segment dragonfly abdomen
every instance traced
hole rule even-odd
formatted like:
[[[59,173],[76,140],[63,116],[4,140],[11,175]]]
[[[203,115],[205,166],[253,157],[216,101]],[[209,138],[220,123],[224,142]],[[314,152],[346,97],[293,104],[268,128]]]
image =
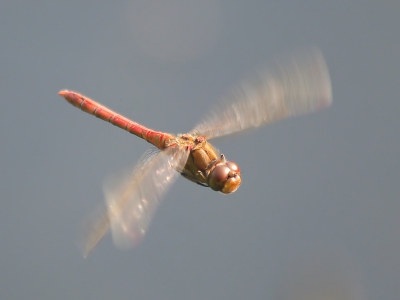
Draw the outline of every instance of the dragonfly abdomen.
[[[167,147],[170,140],[175,137],[166,133],[155,131],[137,123],[125,117],[124,117],[91,99],[85,96],[73,91],[64,90],[59,92],[59,94],[66,99],[69,103],[87,113],[95,116],[98,118],[110,123],[135,135],[145,140],[160,149]]]

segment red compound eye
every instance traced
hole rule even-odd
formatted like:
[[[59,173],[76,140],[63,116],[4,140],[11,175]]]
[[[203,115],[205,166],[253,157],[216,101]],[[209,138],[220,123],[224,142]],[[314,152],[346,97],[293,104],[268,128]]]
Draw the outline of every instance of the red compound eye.
[[[238,165],[234,162],[230,161],[227,161],[226,164],[230,169],[230,170],[234,171],[238,173],[240,173],[240,169]]]
[[[233,162],[228,161],[224,164],[221,164],[216,166],[208,176],[208,183],[211,188],[216,191],[219,191],[223,193],[228,194],[233,192],[237,190],[241,183],[240,168]]]

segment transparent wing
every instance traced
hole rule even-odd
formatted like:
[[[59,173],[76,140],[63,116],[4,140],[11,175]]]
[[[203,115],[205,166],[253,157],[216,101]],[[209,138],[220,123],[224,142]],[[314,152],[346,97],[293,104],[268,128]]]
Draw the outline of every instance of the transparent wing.
[[[124,248],[136,245],[141,239],[146,232],[153,215],[164,194],[180,174],[187,160],[189,152],[183,149],[178,149],[178,147],[170,147],[158,154],[146,164],[135,172],[132,179],[127,185],[115,188],[111,185],[106,186],[105,192],[109,216],[111,220],[111,227],[114,243],[118,246]]]
[[[114,242],[119,247],[125,248],[134,246],[139,243],[146,232],[155,211],[163,196],[171,185],[180,174],[187,160],[189,152],[184,149],[180,149],[176,146],[167,148],[161,152],[147,151],[143,156],[131,175],[114,177],[109,180],[105,185],[104,189],[106,201],[106,205],[101,207],[91,219],[87,222],[82,245],[84,257],[87,257],[108,230],[110,227]]]
[[[313,48],[306,51],[301,52],[276,61],[270,69],[263,73],[259,73],[258,77],[247,83],[242,85],[227,98],[214,108],[206,117],[203,122],[197,125],[190,133],[196,136],[204,136],[208,139],[214,138],[238,132],[246,129],[263,125],[288,117],[312,112],[316,110],[328,107],[331,103],[332,99],[331,84],[328,70],[321,52]]]

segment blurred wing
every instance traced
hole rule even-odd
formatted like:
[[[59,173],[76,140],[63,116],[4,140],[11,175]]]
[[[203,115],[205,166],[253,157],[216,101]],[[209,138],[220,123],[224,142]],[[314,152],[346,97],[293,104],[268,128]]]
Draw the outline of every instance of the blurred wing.
[[[124,248],[133,246],[140,242],[141,239],[146,232],[149,224],[160,201],[168,189],[180,174],[187,160],[189,152],[184,149],[180,149],[177,147],[169,147],[157,155],[141,168],[134,172],[131,180],[124,186],[115,189],[110,185],[106,186],[105,191],[108,211],[111,222],[111,227],[114,243],[118,246]]]
[[[180,149],[176,146],[167,148],[161,152],[147,151],[142,157],[140,161],[130,176],[115,177],[109,180],[105,185],[104,189],[106,200],[106,206],[104,206],[91,218],[87,224],[82,245],[84,257],[88,256],[110,227],[112,232],[114,243],[119,247],[125,248],[134,246],[139,243],[146,232],[153,215],[162,197],[180,174],[186,162],[189,152],[184,149]]]
[[[315,48],[287,57],[283,60],[276,61],[273,67],[261,74],[250,83],[243,85],[232,93],[230,97],[213,109],[203,122],[197,125],[190,133],[196,136],[204,136],[208,139],[219,137],[241,131],[248,128],[257,127],[288,117],[308,113],[328,107],[331,103],[332,99],[331,84],[328,70],[321,52]]]

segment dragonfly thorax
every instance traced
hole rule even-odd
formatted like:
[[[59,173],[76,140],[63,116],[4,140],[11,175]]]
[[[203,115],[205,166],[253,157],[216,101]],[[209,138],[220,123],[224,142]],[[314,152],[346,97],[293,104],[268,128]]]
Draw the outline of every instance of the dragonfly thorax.
[[[219,155],[217,150],[203,137],[194,137],[185,133],[184,135],[178,135],[178,143],[181,145],[189,146],[190,154],[183,170],[181,174],[187,179],[197,183],[203,186],[208,186],[215,191],[219,191],[225,194],[229,194],[237,190],[241,183],[240,170],[236,163],[226,160],[223,154]]]

